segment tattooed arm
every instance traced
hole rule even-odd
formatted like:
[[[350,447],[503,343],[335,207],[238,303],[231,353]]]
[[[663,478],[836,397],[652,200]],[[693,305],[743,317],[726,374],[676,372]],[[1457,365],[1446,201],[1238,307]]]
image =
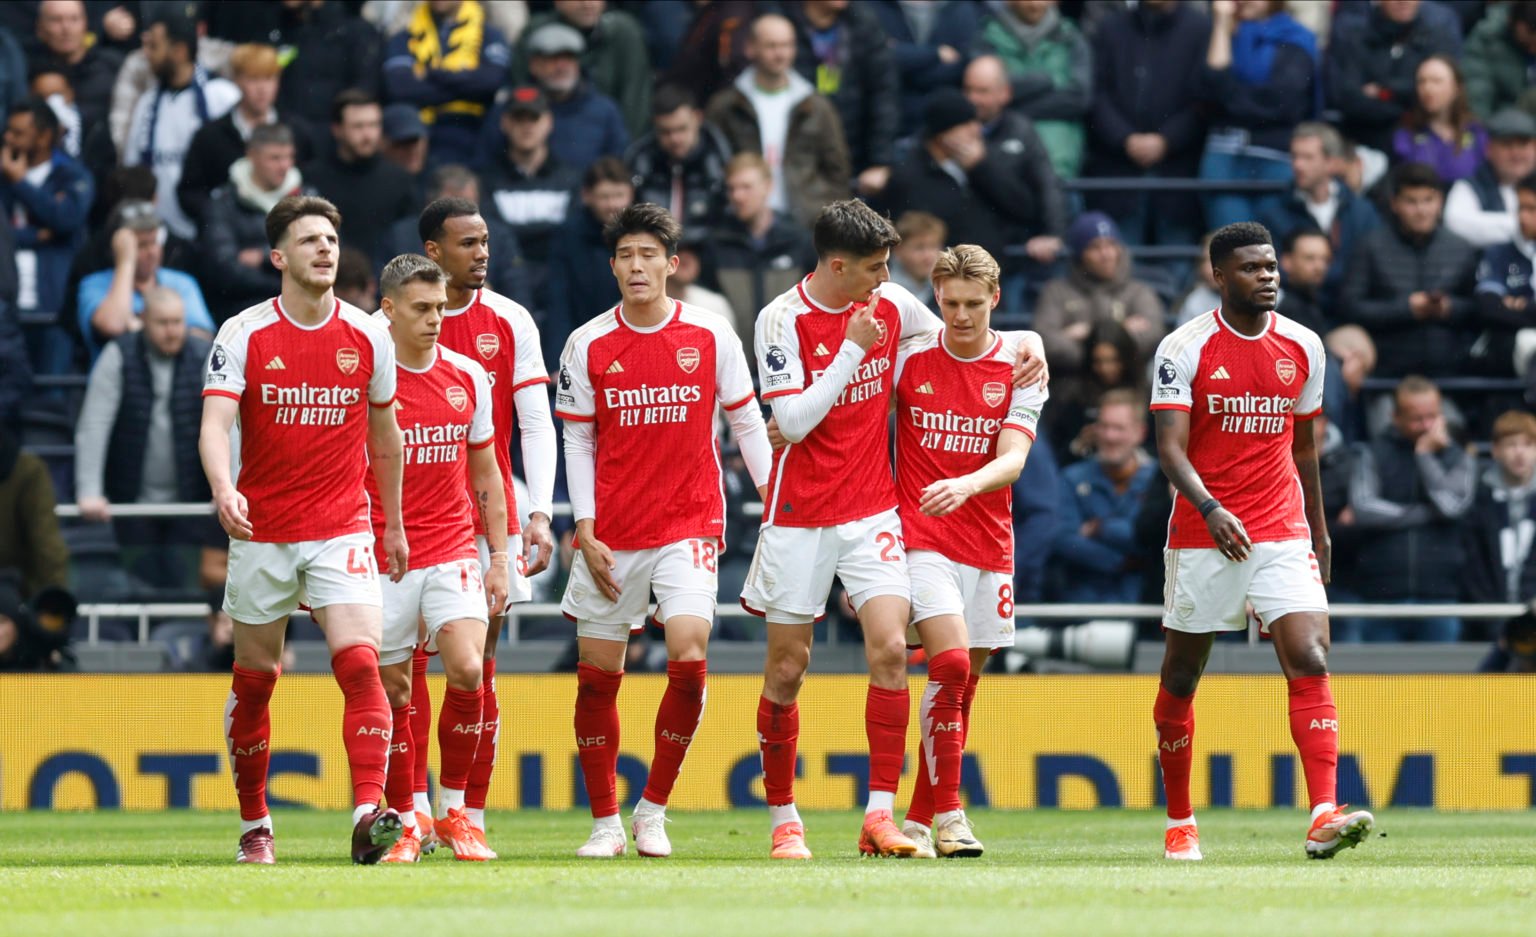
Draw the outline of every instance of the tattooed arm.
[[[509,563],[507,531],[507,507],[504,485],[492,444],[469,449],[469,467],[476,509],[484,526],[491,554],[489,567],[484,576],[490,617],[494,619],[505,606],[509,588]]]

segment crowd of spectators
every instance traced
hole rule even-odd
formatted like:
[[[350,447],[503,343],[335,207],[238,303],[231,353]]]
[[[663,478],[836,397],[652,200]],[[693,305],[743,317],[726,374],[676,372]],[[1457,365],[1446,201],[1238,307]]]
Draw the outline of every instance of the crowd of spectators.
[[[415,216],[430,198],[455,195],[479,202],[491,232],[490,285],[532,310],[552,363],[573,328],[617,299],[599,229],[606,218],[638,199],[666,205],[687,227],[674,295],[725,316],[749,344],[755,312],[814,266],[808,226],[825,202],[857,195],[891,216],[903,236],[890,275],[922,297],[939,248],[978,242],[1001,260],[1000,326],[1039,328],[1053,369],[1053,396],[1017,507],[1020,599],[1155,599],[1162,569],[1147,543],[1168,494],[1147,452],[1143,415],[1148,359],[1165,332],[1217,303],[1200,239],[1218,225],[1255,218],[1271,229],[1283,269],[1282,312],[1327,337],[1330,385],[1319,431],[1340,549],[1335,594],[1370,602],[1536,599],[1531,477],[1536,431],[1523,383],[1536,380],[1536,84],[1536,0],[1290,0],[369,0],[226,3],[185,0],[21,0],[0,5],[0,103],[7,119],[0,155],[0,490],[31,517],[56,499],[115,532],[136,580],[159,590],[219,585],[218,533],[201,524],[114,517],[113,504],[206,499],[195,451],[199,360],[220,323],[277,291],[261,218],[285,194],[318,193],[337,204],[344,219],[337,293],[371,309],[379,268],[394,254],[419,247]],[[62,536],[11,525],[0,538],[0,566],[21,566],[25,590],[58,583],[57,550],[23,538]],[[1340,639],[1487,637],[1471,621],[1342,622]]]

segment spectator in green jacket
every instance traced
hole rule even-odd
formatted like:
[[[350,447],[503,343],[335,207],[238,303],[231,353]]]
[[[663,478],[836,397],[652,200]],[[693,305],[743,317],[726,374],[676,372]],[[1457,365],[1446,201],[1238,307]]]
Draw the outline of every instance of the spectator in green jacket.
[[[984,26],[975,51],[979,54],[994,54],[1006,64],[1013,84],[1013,106],[1033,121],[1059,178],[1076,178],[1081,167],[1085,142],[1085,120],[1092,101],[1092,59],[1089,45],[1076,26],[1058,13],[1057,0],[1008,0],[1005,6],[995,9]]]
[[[582,74],[596,89],[611,98],[619,105],[630,138],[638,137],[650,129],[650,98],[655,79],[650,63],[642,28],[630,13],[612,9],[604,0],[554,0],[553,11],[532,16],[525,27],[513,67],[515,84],[529,84],[527,40],[540,26],[550,22],[559,22],[569,26],[582,35],[586,45],[581,57]]]
[[[1500,109],[1510,106],[1519,106],[1536,113],[1536,89],[1532,89],[1528,76],[1530,59],[1536,55],[1536,0],[1514,0],[1504,5],[1490,6],[1485,16],[1469,33],[1460,63],[1464,73],[1467,96],[1474,112],[1485,121]]]
[[[0,573],[11,571],[18,576],[22,595],[33,595],[47,586],[66,587],[68,580],[68,553],[56,518],[54,489],[45,463],[35,454],[20,452],[19,440],[0,425],[0,519]]]

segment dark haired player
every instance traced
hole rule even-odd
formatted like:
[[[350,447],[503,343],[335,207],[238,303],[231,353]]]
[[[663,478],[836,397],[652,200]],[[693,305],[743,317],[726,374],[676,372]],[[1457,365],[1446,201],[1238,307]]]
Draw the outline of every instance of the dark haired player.
[[[1361,842],[1374,825],[1370,812],[1345,810],[1335,803],[1339,720],[1328,683],[1329,626],[1326,594],[1331,546],[1324,516],[1313,420],[1322,408],[1324,350],[1318,335],[1275,312],[1280,274],[1269,231],[1256,223],[1237,223],[1218,230],[1210,243],[1210,261],[1223,304],[1167,335],[1158,347],[1152,400],[1161,467],[1177,491],[1165,552],[1165,655],[1153,714],[1167,803],[1166,859],[1202,859],[1189,789],[1194,728],[1193,697],[1217,632],[1245,630],[1248,602],[1273,641],[1288,686],[1291,733],[1300,754],[1312,810],[1304,851],[1311,858],[1328,858]]]
[[[578,857],[613,858],[627,849],[614,782],[620,740],[617,699],[630,632],[643,624],[652,592],[656,598],[655,620],[665,629],[668,682],[656,714],[654,758],[630,826],[640,855],[656,857],[670,855],[664,809],[704,709],[707,647],[717,596],[717,560],[724,530],[725,505],[715,420],[723,408],[760,497],[768,477],[771,451],[741,343],[724,318],[668,298],[665,281],[676,269],[681,226],[664,208],[641,202],[621,211],[603,231],[622,302],[573,331],[562,353],[556,412],[564,420],[566,468],[578,546],[561,610],[576,623],[579,657],[574,722],[579,757],[594,820],[590,839],[577,850]]]

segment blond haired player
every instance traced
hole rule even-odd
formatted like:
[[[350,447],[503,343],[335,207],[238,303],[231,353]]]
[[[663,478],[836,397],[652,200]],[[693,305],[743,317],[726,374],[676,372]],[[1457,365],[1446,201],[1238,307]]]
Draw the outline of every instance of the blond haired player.
[[[989,319],[1000,298],[998,263],[980,246],[965,244],[941,252],[931,275],[944,324],[943,329],[904,343],[898,354],[895,382],[897,488],[911,580],[913,629],[928,657],[928,682],[919,707],[921,750],[916,788],[902,832],[918,845],[918,857],[981,855],[983,849],[959,804],[961,764],[970,711],[982,668],[991,652],[1013,644],[1013,541],[1011,487],[1024,466],[1047,393],[1037,386],[1011,387],[1012,374],[1023,334],[993,332]]]
[[[401,835],[403,822],[394,809],[380,810],[392,729],[390,708],[377,670],[382,621],[380,588],[364,476],[372,468],[383,518],[380,556],[397,582],[408,567],[408,548],[401,517],[401,434],[392,412],[396,387],[394,349],[385,326],[366,312],[338,301],[332,290],[338,264],[340,214],[331,203],[318,197],[287,196],[265,218],[271,263],[282,274],[281,294],[234,316],[221,328],[209,358],[199,450],[221,524],[231,538],[224,608],[235,622],[233,684],[225,712],[226,737],[243,824],[236,862],[271,865],[276,857],[265,792],[271,749],[269,701],[277,680],[287,619],[304,601],[324,632],[344,699],[343,732],[354,792],[352,859],[359,864],[374,864]],[[231,430],[240,427],[238,486],[234,480]]]
[[[388,322],[398,370],[396,413],[404,439],[403,518],[413,549],[408,570],[400,581],[383,584],[384,626],[379,666],[393,712],[393,743],[386,786],[387,801],[402,814],[405,831],[382,861],[392,863],[415,862],[422,852],[422,834],[412,805],[416,763],[414,750],[429,740],[414,737],[412,718],[412,658],[420,630],[440,656],[448,680],[438,734],[442,758],[440,785],[445,816],[435,824],[437,836],[462,860],[481,861],[492,858],[480,830],[472,825],[464,809],[465,790],[479,739],[483,654],[488,617],[499,613],[507,598],[509,567],[502,477],[492,446],[495,438],[489,380],[479,364],[437,344],[446,304],[445,272],[425,256],[406,254],[392,259],[381,274],[382,307],[378,315]],[[475,544],[473,515],[477,512],[487,520],[493,560],[483,574]],[[373,510],[374,529],[383,527],[382,512]],[[473,505],[465,490],[466,477],[473,492]]]

